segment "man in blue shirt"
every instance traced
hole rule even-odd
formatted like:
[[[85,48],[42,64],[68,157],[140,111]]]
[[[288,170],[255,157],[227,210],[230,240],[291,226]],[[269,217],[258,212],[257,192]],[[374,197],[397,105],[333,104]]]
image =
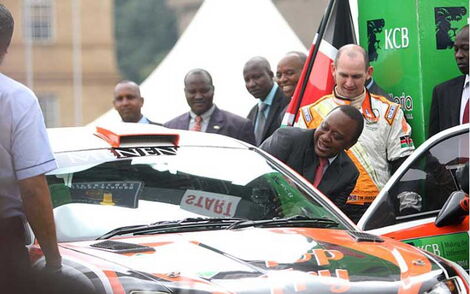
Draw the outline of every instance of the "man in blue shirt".
[[[50,148],[43,118],[38,101],[33,92],[23,85],[0,73],[0,214],[0,288],[6,293],[30,293],[34,290],[31,285],[31,269],[28,252],[25,246],[25,232],[24,221],[28,221],[45,256],[46,268],[55,272],[61,269],[61,258],[57,244],[56,234],[51,201],[45,174],[56,168],[56,163]],[[6,7],[0,4],[0,61],[6,55],[13,32],[14,20]]]
[[[273,79],[274,75],[266,58],[257,56],[247,61],[244,67],[243,72],[246,87],[248,91],[254,98],[259,99],[258,104],[251,109],[247,117],[253,122],[256,141],[258,146],[276,130],[280,127],[286,108],[290,100],[283,93]]]

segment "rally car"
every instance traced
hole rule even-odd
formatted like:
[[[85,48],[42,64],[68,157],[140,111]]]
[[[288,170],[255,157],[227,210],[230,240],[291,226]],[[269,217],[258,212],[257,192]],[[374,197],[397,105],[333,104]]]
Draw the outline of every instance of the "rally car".
[[[459,265],[402,242],[359,231],[351,221],[323,195],[304,179],[279,161],[251,145],[220,135],[173,130],[153,125],[123,124],[93,128],[72,128],[50,129],[49,135],[58,165],[57,169],[47,174],[53,205],[60,251],[63,258],[63,267],[59,275],[70,277],[79,282],[83,293],[131,293],[135,294],[166,293],[469,293],[468,276]],[[34,267],[40,269],[46,262],[32,235],[30,251]]]
[[[462,190],[466,178],[466,188],[468,193],[469,137],[469,124],[464,124],[440,132],[422,144],[402,165],[391,178],[367,211],[358,223],[360,229],[406,242],[456,262],[468,271],[469,267],[469,224],[468,211],[462,210],[461,216],[450,216],[456,220],[444,226],[436,226],[435,220],[441,208],[452,194]],[[466,167],[468,173],[462,177],[457,174]]]

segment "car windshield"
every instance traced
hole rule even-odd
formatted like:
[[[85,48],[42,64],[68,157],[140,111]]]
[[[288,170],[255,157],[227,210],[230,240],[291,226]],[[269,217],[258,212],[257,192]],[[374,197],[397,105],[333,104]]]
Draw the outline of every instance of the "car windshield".
[[[139,148],[119,148],[60,153],[55,155],[60,168],[46,175],[51,193],[59,241],[91,240],[119,227],[146,224],[164,221],[175,221],[191,218],[236,218],[252,220],[279,218],[302,215],[311,218],[322,218],[331,220],[339,223],[337,229],[345,227],[322,198],[311,196],[296,179],[279,170],[263,156],[254,150],[230,148],[202,147],[143,147]]]

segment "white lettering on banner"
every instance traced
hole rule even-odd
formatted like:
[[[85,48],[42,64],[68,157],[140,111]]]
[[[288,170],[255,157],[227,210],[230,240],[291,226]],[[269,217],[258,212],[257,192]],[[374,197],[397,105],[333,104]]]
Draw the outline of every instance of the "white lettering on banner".
[[[413,100],[412,96],[406,94],[403,91],[401,96],[394,96],[394,94],[393,93],[389,93],[389,97],[396,103],[401,104],[402,109],[408,111],[412,111],[413,109]]]
[[[187,190],[183,196],[180,203],[180,207],[189,211],[197,213],[203,215],[211,217],[232,217],[234,216],[240,200],[242,199],[239,197],[222,194],[208,192],[195,190]]]
[[[401,28],[385,29],[385,49],[394,49],[407,48],[409,45],[409,38],[408,29],[405,27]]]

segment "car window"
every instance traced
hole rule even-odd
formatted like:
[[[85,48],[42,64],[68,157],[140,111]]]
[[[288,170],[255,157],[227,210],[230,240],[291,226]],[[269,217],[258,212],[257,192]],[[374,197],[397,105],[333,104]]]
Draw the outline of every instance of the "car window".
[[[172,221],[190,217],[241,218],[256,220],[298,215],[325,218],[340,222],[324,202],[316,200],[296,183],[294,179],[287,176],[271,164],[260,154],[251,150],[227,148],[192,147],[168,149],[145,147],[146,151],[117,148],[103,152],[94,150],[56,154],[59,168],[46,175],[51,193],[59,239],[76,240],[95,238],[115,228],[126,225],[147,224],[159,221]]]
[[[421,219],[436,215],[442,206],[453,191],[460,190],[456,175],[456,171],[469,162],[469,138],[467,133],[452,136],[438,142],[419,156],[407,169],[390,188],[386,197],[381,199],[374,213],[368,219],[368,223],[363,227],[367,230],[400,223],[412,220]]]

